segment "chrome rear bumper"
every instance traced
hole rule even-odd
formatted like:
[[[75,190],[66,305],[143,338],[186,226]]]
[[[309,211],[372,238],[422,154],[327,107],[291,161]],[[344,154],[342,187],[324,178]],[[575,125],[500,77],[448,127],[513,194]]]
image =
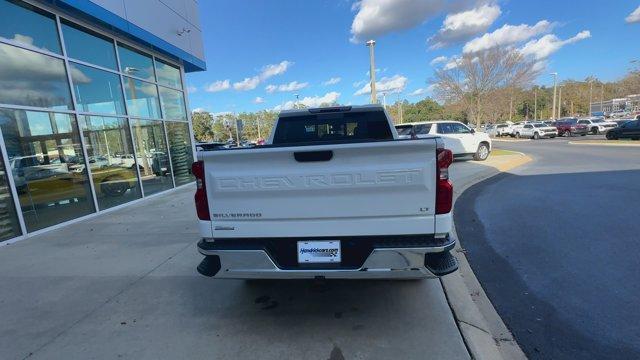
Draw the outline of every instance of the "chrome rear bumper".
[[[435,278],[457,270],[457,264],[449,252],[455,245],[455,240],[451,240],[442,246],[423,248],[374,248],[361,267],[356,269],[306,269],[302,268],[292,269],[283,269],[278,267],[265,250],[217,250],[204,249],[198,245],[199,252],[207,257],[197,269],[204,275],[217,278],[240,279],[298,279],[321,278],[344,279],[396,279],[419,278]],[[437,257],[441,258],[448,255],[448,259],[439,259],[454,263],[444,267],[432,265],[431,257]],[[210,262],[215,265],[204,264]]]

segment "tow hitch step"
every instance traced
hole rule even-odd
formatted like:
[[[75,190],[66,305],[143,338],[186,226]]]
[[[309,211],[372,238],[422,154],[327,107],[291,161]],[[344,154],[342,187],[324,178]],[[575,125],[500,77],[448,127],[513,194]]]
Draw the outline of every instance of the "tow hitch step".
[[[425,265],[434,275],[439,276],[443,276],[452,273],[458,269],[458,264],[457,259],[448,251],[443,252],[435,253],[429,253],[425,255]]]

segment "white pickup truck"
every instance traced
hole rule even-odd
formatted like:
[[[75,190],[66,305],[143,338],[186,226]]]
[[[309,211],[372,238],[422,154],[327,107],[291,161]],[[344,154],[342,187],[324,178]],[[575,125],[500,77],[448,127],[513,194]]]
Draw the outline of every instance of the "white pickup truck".
[[[198,182],[195,200],[202,240],[198,244],[198,250],[205,257],[197,269],[202,275],[218,278],[271,278],[281,279],[304,278],[424,278],[444,275],[457,270],[457,262],[450,252],[456,241],[448,235],[452,226],[452,185],[448,178],[448,168],[453,159],[451,151],[444,149],[444,142],[438,137],[401,140],[382,106],[370,105],[282,111],[265,146],[199,151],[192,170]]]

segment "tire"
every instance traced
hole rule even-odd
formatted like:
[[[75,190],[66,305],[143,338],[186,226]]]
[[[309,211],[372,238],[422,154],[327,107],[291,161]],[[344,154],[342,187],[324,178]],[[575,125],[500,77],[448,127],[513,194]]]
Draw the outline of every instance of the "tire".
[[[518,131],[515,135],[516,140],[517,139],[520,139],[520,134]]]
[[[568,131],[568,130],[564,132],[562,136],[567,137],[571,137],[574,135],[570,132],[572,131]]]
[[[129,188],[129,186],[125,179],[124,179],[119,176],[110,176],[102,181],[100,185],[100,189],[102,193],[108,196],[113,197],[118,197],[124,195]]]
[[[635,137],[631,138],[631,140],[636,141],[640,140],[640,137]]]
[[[607,132],[605,136],[607,140],[618,140],[617,136],[614,136],[616,135],[610,132]]]
[[[485,143],[481,143],[478,147],[477,151],[476,152],[473,157],[474,160],[479,161],[485,161],[488,157],[490,153],[489,146]]]
[[[538,132],[535,132],[533,136],[534,141],[535,140],[539,140],[540,138],[540,136]]]
[[[581,134],[581,136],[586,136],[588,134],[584,133],[586,134]]]
[[[591,129],[591,134],[594,135],[598,135],[598,128],[595,127]]]
[[[556,137],[555,135],[551,135],[550,138],[553,139]]]

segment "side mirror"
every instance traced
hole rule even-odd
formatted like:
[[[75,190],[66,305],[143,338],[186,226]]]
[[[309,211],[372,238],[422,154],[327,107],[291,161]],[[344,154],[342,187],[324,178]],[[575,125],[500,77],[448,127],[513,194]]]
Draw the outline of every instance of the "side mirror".
[[[470,131],[473,135],[476,131],[474,130],[476,129],[471,128]]]

